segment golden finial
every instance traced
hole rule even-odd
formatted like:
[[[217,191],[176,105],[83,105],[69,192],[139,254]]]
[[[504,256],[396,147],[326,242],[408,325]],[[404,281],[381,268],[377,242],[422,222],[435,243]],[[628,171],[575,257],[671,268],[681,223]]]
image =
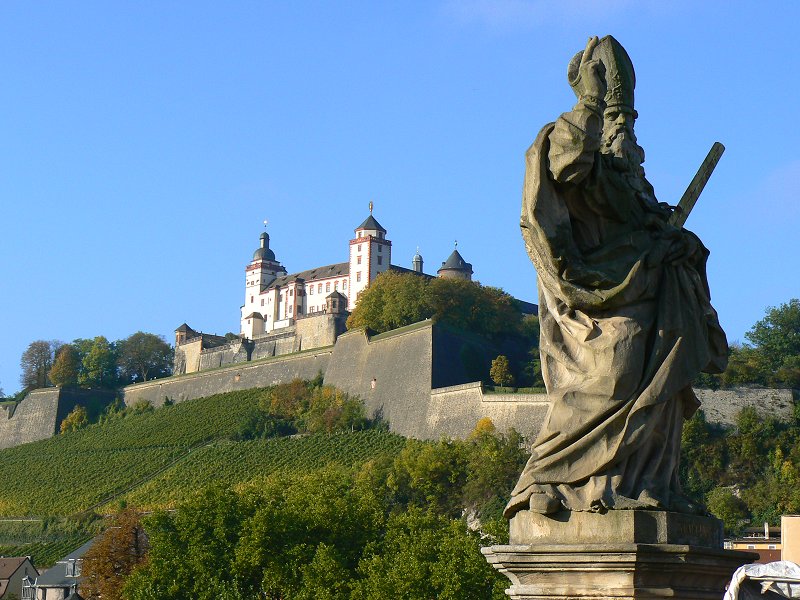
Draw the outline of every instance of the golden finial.
[[[369,204],[369,211],[371,215],[373,211],[373,201],[370,201]]]

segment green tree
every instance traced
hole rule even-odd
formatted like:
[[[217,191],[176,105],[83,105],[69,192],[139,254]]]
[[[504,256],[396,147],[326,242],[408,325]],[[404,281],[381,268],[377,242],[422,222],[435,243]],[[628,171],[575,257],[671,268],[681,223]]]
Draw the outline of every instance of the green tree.
[[[706,500],[709,511],[723,522],[725,529],[727,535],[735,536],[740,534],[744,525],[748,520],[750,515],[747,506],[743,500],[736,496],[730,488],[724,487],[717,487],[709,492]]]
[[[769,307],[766,311],[766,316],[752,327],[745,337],[755,345],[763,356],[768,369],[773,372],[778,370],[788,358],[800,356],[800,299],[791,299],[790,301],[777,307]]]
[[[413,508],[407,512],[391,515],[385,536],[359,566],[360,579],[355,582],[352,598],[356,600],[376,600],[387,598],[414,600],[422,598],[436,598],[442,600],[472,600],[476,598],[503,598],[502,590],[508,584],[485,560],[480,553],[480,536],[467,530],[463,522]]]
[[[82,360],[82,368],[79,378],[79,382],[82,386],[91,387],[102,387],[107,388],[116,386],[118,382],[116,359],[116,348],[103,336],[97,336],[92,341]]]
[[[428,318],[492,338],[521,334],[522,315],[516,302],[511,296],[497,288],[482,286],[478,283],[464,280],[440,278],[427,279],[411,273],[400,273],[388,271],[379,276],[359,297],[359,302],[347,322],[348,328],[364,327],[379,333],[414,323]]]
[[[414,323],[432,317],[434,312],[430,305],[427,292],[428,282],[425,278],[412,274],[403,274],[393,271],[388,271],[381,274],[370,286],[359,295],[357,306],[348,318],[347,325],[349,329],[364,327],[379,333]]]
[[[59,350],[57,354],[53,365],[48,374],[51,381],[55,386],[62,387],[67,387],[76,386],[78,382],[78,378],[81,365],[80,357],[77,350],[70,344],[65,344]]]
[[[120,368],[122,379],[127,382],[136,381],[144,381],[170,375],[172,370],[173,349],[162,337],[149,333],[139,331],[118,342],[118,364]]]
[[[514,378],[510,370],[508,358],[504,355],[499,355],[491,362],[490,377],[494,383],[499,386],[509,386],[514,384]]]
[[[20,365],[22,371],[21,376],[21,384],[23,388],[27,390],[46,387],[51,385],[48,374],[53,365],[55,354],[63,343],[55,340],[48,341],[44,340],[38,340],[30,343],[28,347],[21,356]]]
[[[78,430],[86,426],[89,422],[88,414],[85,408],[80,405],[76,405],[73,409],[62,421],[60,427],[60,431],[62,434]]]

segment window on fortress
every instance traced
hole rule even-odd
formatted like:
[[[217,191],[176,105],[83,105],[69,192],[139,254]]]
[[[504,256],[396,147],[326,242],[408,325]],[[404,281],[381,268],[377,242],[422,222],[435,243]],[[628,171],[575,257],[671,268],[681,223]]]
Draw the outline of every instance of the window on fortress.
[[[382,245],[380,244],[378,244],[378,252],[381,253],[382,251]]]
[[[334,290],[338,290],[338,287],[339,283],[340,282],[336,281],[334,283]]]
[[[310,296],[314,294],[314,287],[312,284],[309,289]]]
[[[347,279],[343,280],[342,285],[343,289],[347,290]]]
[[[359,256],[357,256],[357,264],[361,264],[362,260],[362,258],[359,254]]]
[[[361,272],[357,272],[356,275],[356,281],[359,282],[361,281]]]
[[[254,296],[250,296],[250,303],[253,303],[254,301]]]
[[[382,256],[378,256],[377,259],[377,263],[378,265],[382,265]]]
[[[330,282],[326,282],[326,292],[330,292]]]
[[[264,300],[262,297],[261,301],[261,305],[263,308],[264,304]]]
[[[357,249],[358,252],[362,251],[361,250],[361,244],[358,244]]]
[[[322,284],[320,284],[322,283],[318,284],[318,288],[317,291],[318,293],[322,293]]]
[[[289,291],[289,295],[292,296],[294,295],[294,290],[292,289],[290,290]]]

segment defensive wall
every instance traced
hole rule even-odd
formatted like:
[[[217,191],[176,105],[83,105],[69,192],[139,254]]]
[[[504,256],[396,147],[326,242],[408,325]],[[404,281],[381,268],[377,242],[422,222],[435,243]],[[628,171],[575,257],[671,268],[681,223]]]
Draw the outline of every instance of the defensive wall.
[[[32,390],[23,400],[15,405],[0,406],[0,449],[14,446],[51,437],[60,430],[61,421],[79,404],[97,412],[113,400],[116,395],[114,391],[52,388]]]
[[[437,439],[441,437],[467,437],[480,418],[489,417],[500,432],[513,428],[530,437],[537,433],[547,414],[549,404],[545,394],[497,393],[485,391],[476,376],[476,363],[487,364],[497,353],[478,337],[426,321],[378,335],[369,335],[360,329],[339,335],[335,346],[281,356],[129,386],[124,391],[125,402],[131,405],[142,398],[159,407],[166,398],[179,401],[230,391],[287,382],[296,377],[309,379],[321,372],[325,382],[362,398],[369,414],[385,417],[393,432],[420,439]],[[745,406],[753,406],[761,416],[772,416],[784,421],[792,418],[794,403],[791,390],[737,388],[717,391],[700,389],[696,391],[709,422],[734,425],[736,414]]]
[[[238,338],[225,342],[224,338],[215,335],[199,334],[185,341],[176,343],[173,373],[180,375],[254,361],[264,358],[291,354],[311,349],[325,348],[334,344],[338,335],[345,331],[346,314],[334,314],[320,313],[287,320],[289,324],[285,327],[258,336],[251,340]]]
[[[208,396],[220,393],[269,386],[290,381],[295,378],[312,379],[327,370],[332,348],[320,348],[284,356],[280,356],[226,366],[215,369],[170,377],[131,385],[122,389],[122,398],[128,406],[140,401],[146,401],[157,407],[162,406],[167,399],[176,402]]]
[[[269,386],[290,381],[295,378],[311,379],[322,373],[325,382],[362,398],[370,416],[380,415],[388,421],[392,432],[419,439],[460,438],[467,437],[481,418],[489,417],[500,432],[513,428],[530,437],[538,432],[549,408],[545,394],[493,393],[484,390],[476,375],[476,365],[486,364],[497,352],[477,337],[426,321],[372,337],[360,329],[340,335],[335,345],[265,358],[127,386],[119,392],[128,406],[144,400],[158,407],[167,399],[178,402],[225,392]],[[49,437],[58,431],[62,419],[78,404],[85,404],[100,392],[50,388],[33,391],[15,407],[0,406],[0,449]],[[795,399],[791,390],[739,388],[722,390],[695,389],[708,421],[733,426],[738,411],[751,405],[762,416],[786,421],[792,419]],[[113,393],[106,393],[101,402],[113,400]]]

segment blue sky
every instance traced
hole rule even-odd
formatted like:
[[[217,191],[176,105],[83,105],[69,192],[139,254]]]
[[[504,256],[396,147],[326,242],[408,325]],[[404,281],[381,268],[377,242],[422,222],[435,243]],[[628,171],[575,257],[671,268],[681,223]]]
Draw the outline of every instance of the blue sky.
[[[290,272],[345,260],[353,230],[366,216],[370,199],[393,244],[393,263],[408,266],[418,245],[430,273],[450,254],[454,240],[482,283],[499,286],[523,300],[536,301],[535,273],[525,253],[518,229],[524,153],[542,126],[575,103],[565,77],[567,63],[591,35],[612,34],[625,45],[637,69],[637,135],[647,154],[645,168],[660,200],[676,203],[714,140],[728,148],[687,224],[712,251],[708,268],[713,300],[730,340],[740,340],[767,307],[800,296],[798,255],[800,155],[796,107],[800,103],[796,35],[800,3],[579,1],[474,0],[414,2],[24,2],[0,2],[0,332],[0,384],[8,394],[19,389],[19,357],[31,340],[105,336],[113,340],[143,329],[173,339],[173,330],[183,322],[207,332],[237,331],[245,270],[267,218],[274,251]]]

